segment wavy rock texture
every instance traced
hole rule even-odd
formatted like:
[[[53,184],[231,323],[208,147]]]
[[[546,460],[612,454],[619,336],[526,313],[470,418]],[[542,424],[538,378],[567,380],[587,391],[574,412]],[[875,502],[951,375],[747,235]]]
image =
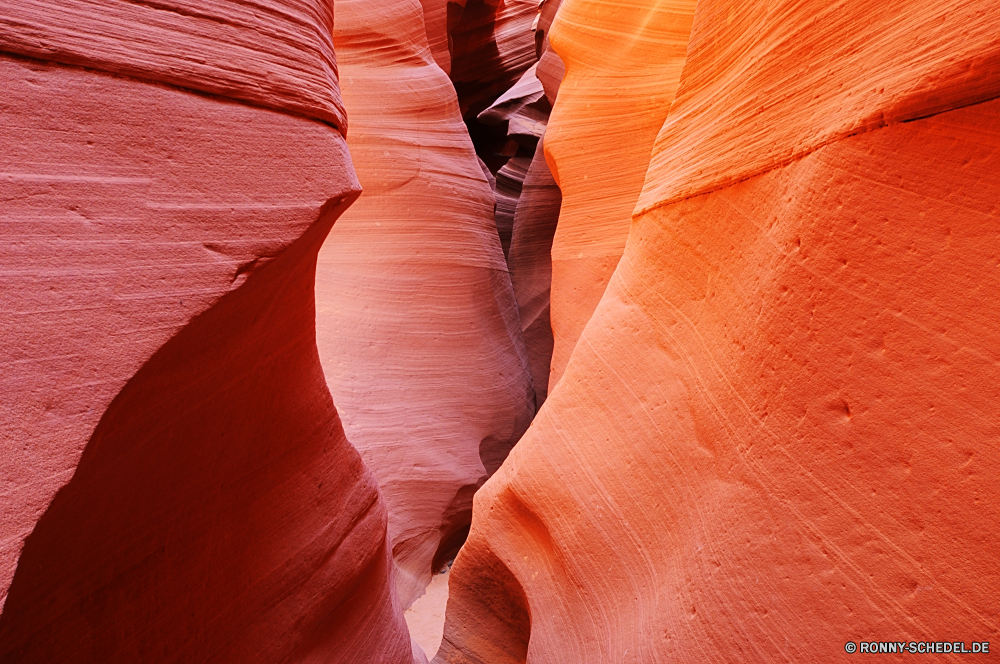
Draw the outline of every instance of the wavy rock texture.
[[[639,195],[654,140],[665,119],[682,71],[695,4],[694,0],[673,0],[669,2],[636,2],[632,0],[564,0],[548,35],[553,47],[567,67],[545,142],[548,161],[564,198],[552,248],[552,302],[551,321],[554,343],[549,385],[556,385],[583,329],[599,301],[623,251],[629,231],[631,214]]]
[[[295,112],[327,122],[345,131],[346,121],[337,88],[337,68],[330,36],[333,24],[332,3],[313,0],[255,0],[246,3],[229,0],[157,0],[142,3],[125,0],[16,0],[0,6],[0,48],[7,52],[173,84],[185,88],[234,98],[270,108]]]
[[[540,408],[547,395],[553,340],[550,320],[551,248],[560,209],[561,194],[552,177],[544,157],[543,147],[544,141],[540,140],[526,173],[520,196],[515,209],[508,261],[515,298],[517,302],[523,337],[531,371],[536,407]]]
[[[539,53],[538,62],[535,73],[544,90],[550,104],[556,103],[556,95],[559,91],[559,85],[566,74],[566,68],[561,58],[557,55],[549,41],[549,34],[562,0],[543,0],[538,9],[538,17],[535,23],[535,51]]]
[[[506,129],[506,149],[515,153],[498,171],[493,185],[497,198],[495,220],[510,271],[534,388],[536,408],[546,399],[553,342],[550,322],[551,248],[561,202],[561,194],[552,177],[545,159],[542,140],[562,74],[562,62],[550,48],[547,33],[560,3],[550,1],[541,3],[532,28],[539,61],[525,72],[519,81],[478,116],[478,124]]]
[[[535,75],[535,65],[531,66],[515,85],[501,96],[476,118],[480,123],[506,129],[507,143],[516,151],[497,172],[493,186],[496,195],[495,222],[505,257],[508,261],[515,216],[529,167],[532,162],[538,141],[544,133],[551,108],[540,82]]]
[[[462,120],[452,83],[432,58],[417,1],[401,0],[377,5],[361,0],[337,2],[336,44],[341,64],[344,100],[352,121],[349,144],[365,193],[338,223],[321,253],[317,281],[319,348],[327,378],[350,438],[377,476],[389,510],[389,525],[401,602],[405,608],[422,594],[433,572],[452,558],[470,526],[472,494],[498,466],[526,428],[534,412],[533,394],[516,305],[493,218],[494,200]]]
[[[360,192],[343,137],[335,128],[340,101],[334,77],[309,105],[299,80],[282,91],[245,82],[258,76],[275,82],[282,66],[312,75],[333,62],[328,31],[321,55],[292,58],[265,37],[272,30],[299,47],[317,39],[311,23],[282,24],[260,14],[252,26],[233,24],[227,2],[202,8],[197,22],[177,5],[158,14],[174,30],[158,29],[155,47],[138,43],[153,24],[131,15],[151,7],[108,2],[47,8],[20,1],[0,9],[0,49],[17,52],[41,39],[56,60],[69,59],[150,78],[146,80],[0,55],[0,143],[2,315],[0,418],[2,508],[0,658],[3,662],[412,661],[399,603],[393,598],[385,512],[374,479],[344,436],[315,351],[313,287],[316,254],[333,221]],[[163,85],[187,80],[195,87],[298,113],[309,107],[314,120]],[[216,39],[207,46],[198,27],[211,20]],[[229,60],[236,42],[245,45],[244,60]],[[318,17],[322,4],[301,3]]]
[[[497,194],[496,223],[506,255],[530,365],[536,404],[539,408],[546,398],[553,342],[550,320],[551,248],[560,208],[561,194],[552,177],[545,159],[542,141],[551,111],[551,98],[537,74],[541,68],[547,70],[550,89],[555,93],[559,83],[558,72],[553,73],[554,65],[561,66],[561,61],[551,52],[546,34],[558,3],[550,2],[541,8],[535,26],[535,42],[542,52],[539,62],[528,70],[514,87],[507,91],[479,116],[480,123],[507,126],[507,137],[517,144],[517,154],[497,172]]]
[[[541,407],[547,395],[553,345],[553,338],[550,318],[551,248],[561,206],[561,193],[553,178],[544,154],[544,132],[539,138],[522,187],[522,192],[515,210],[508,264],[522,324],[522,330],[531,368],[537,409]],[[542,0],[535,26],[536,49],[541,52],[534,74],[548,102],[545,124],[546,129],[564,71],[562,61],[549,46],[548,33],[559,6],[559,0]],[[543,106],[541,99],[533,105]]]
[[[996,640],[999,618],[996,523],[1000,515],[1000,462],[995,443],[1000,415],[1000,312],[986,294],[997,290],[1000,142],[1000,100],[986,101],[999,82],[996,15],[985,2],[926,3],[840,4],[785,2],[765,4],[700,1],[675,111],[663,128],[626,250],[556,389],[503,467],[476,496],[473,530],[450,575],[451,596],[439,662],[623,662],[838,661],[847,640],[927,640],[930,634],[965,634],[967,640]]]
[[[468,0],[459,3],[448,3],[452,8],[454,26],[449,26],[448,36],[451,46],[451,68],[449,73],[458,95],[463,117],[475,116],[511,87],[537,59],[531,26],[537,14],[538,0]],[[455,10],[462,7],[460,16]]]
[[[536,76],[542,84],[550,104],[554,104],[559,86],[565,74],[565,67],[561,59],[551,47],[549,36],[552,24],[557,14],[562,0],[542,0],[535,26],[535,32],[536,52],[540,53],[539,60],[536,70]]]
[[[713,1],[698,6],[703,19],[692,35],[692,58],[670,116],[659,135],[638,209],[645,210],[730,184],[790,162],[826,144],[897,122],[909,121],[1000,96],[1000,48],[997,36],[998,19],[989,3],[961,0],[882,3],[854,0],[850,16],[865,16],[865,30],[841,16],[838,9],[806,4],[780,3],[773,10],[758,2],[739,7]],[[776,32],[749,45],[740,42],[746,27],[766,21]]]
[[[461,15],[468,0],[455,2],[451,0],[420,0],[423,13],[423,20],[429,47],[434,60],[447,75],[451,73],[451,40],[448,27],[454,27]]]
[[[533,27],[536,50],[540,54],[539,61],[528,70],[515,85],[478,116],[479,123],[507,127],[507,145],[516,145],[516,153],[498,170],[494,188],[497,194],[496,223],[504,250],[518,307],[524,341],[529,360],[537,410],[547,396],[553,341],[550,317],[551,255],[552,241],[559,215],[561,196],[545,160],[542,140],[563,71],[562,62],[549,46],[547,34],[559,2],[542,2]]]
[[[515,85],[537,59],[532,26],[537,13],[538,0],[468,0],[463,7],[449,2],[449,42],[451,46],[451,68],[449,73],[457,92],[461,113],[479,156],[494,175],[518,152],[518,142],[508,137],[504,126],[490,121],[482,122],[478,116]],[[515,197],[517,193],[508,187],[507,195]]]

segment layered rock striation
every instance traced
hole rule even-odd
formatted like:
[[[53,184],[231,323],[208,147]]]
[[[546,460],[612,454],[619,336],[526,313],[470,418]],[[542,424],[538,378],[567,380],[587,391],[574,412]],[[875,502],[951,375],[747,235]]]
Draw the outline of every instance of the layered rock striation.
[[[699,3],[676,99],[657,140],[624,253],[547,403],[504,465],[476,496],[472,532],[452,571],[450,603],[438,662],[692,662],[837,660],[848,640],[926,641],[929,634],[966,634],[966,641],[993,639],[1000,619],[995,593],[1000,456],[996,453],[998,310],[985,294],[997,287],[997,157],[1000,153],[1000,83],[995,16],[983,2],[822,5],[796,2],[752,4],[715,0]],[[570,184],[562,169],[558,174],[568,205]],[[560,97],[546,138],[557,130]]]
[[[360,0],[338,1],[334,38],[340,60],[344,102],[352,121],[348,143],[365,193],[338,223],[320,254],[317,287],[319,349],[327,380],[342,415],[348,435],[377,477],[389,511],[389,528],[401,601],[405,608],[423,593],[432,575],[453,558],[469,529],[472,494],[501,463],[534,415],[533,389],[516,304],[493,215],[495,200],[462,119],[454,86],[433,58],[419,2],[399,0],[377,6]]]
[[[554,340],[549,386],[557,384],[580,335],[598,303],[624,249],[633,210],[640,193],[653,144],[670,107],[684,65],[695,4],[694,0],[650,3],[627,0],[563,0],[547,37],[566,68],[545,141],[545,152],[563,199],[552,248],[552,298],[551,323]],[[558,63],[540,63],[540,67],[558,78]]]
[[[515,85],[478,116],[480,123],[506,127],[508,141],[516,145],[516,153],[496,174],[497,203],[495,215],[498,232],[505,250],[531,371],[536,407],[540,407],[547,395],[553,341],[550,318],[551,249],[561,204],[561,193],[552,176],[544,156],[544,136],[561,76],[561,62],[550,48],[547,33],[559,3],[549,2],[541,7],[533,27],[536,46],[540,54],[539,61],[529,69]]]
[[[313,287],[316,255],[333,222],[360,192],[342,133],[345,128],[330,34],[331,8],[323,2],[265,3],[253,9],[237,3],[18,2],[0,7],[0,143],[2,315],[0,414],[2,537],[0,541],[0,659],[6,662],[353,661],[411,662],[410,643],[392,587],[385,510],[375,480],[344,436],[316,353]]]
[[[1000,262],[1000,17],[987,0],[846,1],[619,0],[336,0],[322,0],[236,1],[17,0],[0,7],[0,341],[0,662],[426,662],[464,664],[836,661],[856,641],[997,641],[1000,496],[1000,310],[993,303]]]

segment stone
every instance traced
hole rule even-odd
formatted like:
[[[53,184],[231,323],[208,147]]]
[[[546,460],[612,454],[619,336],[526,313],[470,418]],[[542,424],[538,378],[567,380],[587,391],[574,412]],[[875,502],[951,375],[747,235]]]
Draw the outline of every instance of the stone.
[[[554,340],[549,389],[559,381],[580,335],[600,299],[624,249],[631,222],[631,215],[639,196],[654,141],[666,117],[684,65],[695,2],[654,3],[629,0],[563,0],[547,36],[566,69],[552,113],[545,143],[546,158],[564,199],[552,247],[552,297],[551,322]],[[557,65],[544,63],[558,77]]]
[[[559,380],[526,435],[476,497],[470,537],[452,568],[444,641],[435,662],[767,662],[833,660],[859,640],[923,641],[927,634],[988,634],[995,631],[1000,604],[995,595],[1000,457],[996,450],[1000,311],[984,295],[997,289],[1000,103],[995,97],[997,47],[983,41],[999,27],[985,2],[853,4],[824,15],[827,5],[790,2],[753,5],[715,0],[699,3],[677,99],[661,131],[623,255]]]
[[[315,350],[315,257],[333,222],[361,193],[349,157],[325,3],[302,2],[251,8],[239,3],[137,5],[123,2],[50,3],[19,0],[0,7],[0,144],[2,323],[0,409],[0,603],[0,660],[7,662],[265,661],[412,662],[412,648],[393,585],[384,506],[374,477],[345,438]]]
[[[343,98],[353,125],[347,141],[365,194],[341,217],[320,254],[317,278],[317,322],[319,351],[328,383],[350,439],[377,477],[389,514],[389,530],[400,600],[404,610],[422,595],[433,574],[452,560],[470,524],[472,494],[500,464],[535,414],[531,379],[510,279],[493,218],[494,199],[463,123],[453,85],[431,56],[419,2],[399,0],[377,5],[361,0],[338,0],[335,43],[340,61]],[[376,39],[383,34],[396,35],[390,47]]]

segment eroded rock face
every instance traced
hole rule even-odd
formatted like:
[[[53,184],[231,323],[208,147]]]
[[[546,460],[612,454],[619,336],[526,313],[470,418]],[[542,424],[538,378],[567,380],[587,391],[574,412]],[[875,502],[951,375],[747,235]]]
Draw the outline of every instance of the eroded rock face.
[[[451,53],[451,68],[449,74],[455,85],[464,117],[475,116],[511,87],[537,59],[531,27],[537,13],[538,0],[467,0],[463,2],[448,2],[453,19],[448,34]]]
[[[497,173],[494,186],[497,196],[495,219],[509,269],[531,371],[536,407],[540,407],[546,398],[553,342],[550,322],[551,248],[561,202],[561,194],[552,177],[545,159],[542,141],[559,81],[554,65],[561,67],[561,61],[552,52],[546,35],[558,3],[550,2],[541,7],[533,25],[536,47],[542,51],[539,61],[525,72],[517,83],[477,117],[481,124],[505,127],[508,143],[516,147],[514,155]],[[543,69],[548,86],[538,77]]]
[[[550,321],[551,248],[560,210],[561,194],[551,175],[544,157],[544,140],[539,140],[535,153],[527,169],[514,215],[508,262],[532,378],[536,405],[539,409],[547,396],[553,339]]]
[[[0,366],[0,660],[7,662],[426,662],[402,615],[472,532],[425,618],[450,594],[439,663],[467,664],[829,661],[851,640],[998,640],[1000,476],[1000,310],[993,303],[1000,261],[1000,16],[987,0],[822,3],[817,1],[655,0],[338,0],[336,35],[329,1],[232,1],[16,0],[0,7],[0,277]],[[434,650],[439,623],[423,620],[420,643]],[[348,157],[346,105],[362,195]],[[344,104],[340,98],[334,40],[343,59]]]
[[[557,384],[580,335],[600,299],[624,249],[633,210],[640,192],[653,143],[666,117],[683,67],[695,4],[694,0],[668,3],[594,0],[563,0],[548,37],[566,69],[545,142],[547,159],[564,198],[552,247],[552,303],[551,320],[554,342],[549,385]],[[558,76],[557,63],[542,62],[538,68]]]
[[[337,87],[336,62],[330,38],[333,22],[332,3],[313,0],[266,0],[252,4],[225,0],[171,0],[167,2],[136,3],[125,0],[15,0],[0,6],[0,43],[6,52],[176,85],[183,88],[243,100],[255,105],[314,117],[345,130],[346,120]]]
[[[111,2],[45,3],[18,1],[0,8],[1,196],[3,207],[0,271],[3,275],[0,413],[2,516],[0,546],[0,659],[6,662],[267,661],[411,661],[410,643],[392,587],[385,512],[374,479],[346,439],[325,383],[315,345],[313,286],[316,254],[332,223],[360,192],[347,152],[328,25],[328,5],[309,2],[254,13],[230,3],[200,3],[194,14],[182,3],[161,7]]]
[[[336,38],[345,101],[352,123],[349,144],[365,193],[338,223],[321,253],[317,281],[319,346],[327,380],[342,415],[348,435],[378,479],[389,510],[389,526],[402,605],[406,607],[422,594],[434,571],[455,556],[470,523],[472,494],[500,464],[535,414],[532,386],[516,305],[493,216],[494,199],[461,118],[454,87],[432,57],[417,0],[396,0],[378,5],[362,0],[338,0]],[[379,35],[395,36],[388,45]]]
[[[713,0],[699,3],[678,98],[663,128],[624,253],[560,380],[525,437],[476,497],[473,530],[450,575],[451,598],[439,662],[694,662],[835,660],[849,639],[924,641],[928,633],[967,634],[966,640],[995,638],[1000,606],[995,595],[1000,464],[996,444],[1000,311],[984,294],[997,289],[1000,111],[996,14],[984,2],[852,4],[827,14],[820,3],[752,4]],[[503,643],[527,643],[523,651],[495,654]],[[501,611],[491,589],[514,602]]]

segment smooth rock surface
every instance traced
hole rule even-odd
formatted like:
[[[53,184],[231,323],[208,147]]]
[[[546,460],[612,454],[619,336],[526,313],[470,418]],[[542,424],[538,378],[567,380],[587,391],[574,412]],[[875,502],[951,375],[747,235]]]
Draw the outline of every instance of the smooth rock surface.
[[[0,435],[3,441],[2,590],[6,601],[0,621],[0,659],[6,662],[265,661],[411,661],[409,638],[391,587],[385,512],[374,480],[344,436],[316,355],[313,295],[315,255],[334,220],[359,192],[343,136],[319,122],[152,83],[71,67],[2,56],[2,231],[3,380]]]
[[[983,101],[999,79],[991,68],[998,47],[976,39],[996,31],[996,15],[982,2],[949,3],[949,18],[904,3],[831,5],[785,2],[752,5],[714,1],[699,3],[675,120],[667,119],[623,256],[558,385],[500,471],[476,495],[471,536],[453,566],[444,640],[436,662],[580,663],[854,661],[844,648],[846,641],[922,641],[948,638],[996,641],[1000,619],[995,524],[1000,518],[1000,457],[995,444],[1000,426],[1000,311],[988,294],[999,288],[1000,100]],[[854,36],[870,50],[802,49],[802,35],[836,45]],[[794,60],[764,59],[750,76],[737,56],[754,50],[773,55],[795,52]],[[887,13],[905,21],[907,36],[881,38],[899,23],[877,23]],[[821,101],[843,81],[854,92],[834,105]],[[920,90],[901,109],[885,80],[897,90]],[[808,96],[795,94],[807,72],[817,83]],[[969,38],[946,38],[952,15]],[[839,133],[867,116],[887,122]],[[775,81],[774,95],[749,86],[752,80]],[[737,118],[729,110],[761,107],[762,113]]]
[[[340,61],[344,100],[353,124],[348,142],[365,193],[336,225],[321,253],[317,277],[318,343],[326,376],[349,437],[377,477],[389,511],[389,530],[396,566],[396,579],[404,609],[421,595],[435,572],[453,557],[470,523],[472,494],[499,465],[534,416],[533,392],[516,304],[493,217],[494,200],[461,117],[453,85],[431,56],[419,2],[399,0],[377,5],[361,0],[338,0],[335,41]]]
[[[554,343],[549,386],[556,385],[582,331],[598,303],[624,249],[633,209],[639,196],[653,143],[670,107],[684,62],[695,4],[694,0],[672,0],[668,2],[637,2],[633,0],[563,0],[548,35],[554,51],[560,56],[566,70],[547,130],[545,149],[548,162],[564,197],[552,248],[552,298],[551,321]],[[539,65],[540,71],[556,67],[546,62]]]
[[[427,656],[432,657],[436,654],[442,639],[445,614],[448,595],[448,580],[450,573],[450,568],[441,573],[435,573],[425,593],[403,614],[412,638]]]
[[[700,22],[692,35],[691,57],[671,115],[660,131],[638,210],[645,210],[732,183],[790,162],[827,143],[895,122],[911,120],[1000,96],[1000,50],[997,43],[1000,20],[995,5],[985,0],[852,1],[847,12],[819,2],[744,3],[739,5],[721,0],[699,3]],[[765,22],[774,32],[760,33],[755,28]]]

